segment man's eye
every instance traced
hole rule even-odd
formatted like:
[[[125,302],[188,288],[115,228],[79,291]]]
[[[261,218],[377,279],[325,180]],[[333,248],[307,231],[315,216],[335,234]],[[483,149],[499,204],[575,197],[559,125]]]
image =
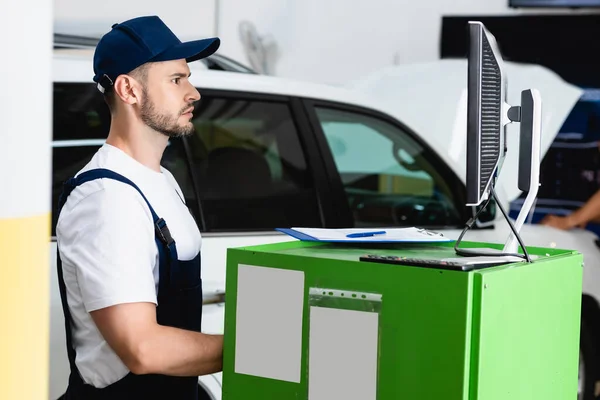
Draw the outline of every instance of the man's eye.
[[[180,82],[180,78],[174,78],[173,81],[175,84],[179,84]]]

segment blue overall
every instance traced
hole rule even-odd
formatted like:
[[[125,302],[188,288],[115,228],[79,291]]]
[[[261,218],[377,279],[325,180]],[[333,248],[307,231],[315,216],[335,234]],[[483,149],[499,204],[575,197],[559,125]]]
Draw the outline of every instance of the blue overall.
[[[113,179],[130,185],[136,189],[146,202],[151,212],[155,229],[155,240],[158,247],[159,259],[159,277],[157,301],[157,320],[159,324],[199,332],[201,328],[202,308],[202,289],[200,269],[200,253],[193,260],[185,261],[178,260],[176,245],[164,220],[159,218],[145,196],[135,184],[126,178],[112,171],[105,169],[93,169],[67,181],[59,201],[58,212],[62,209],[68,197],[75,187],[95,179],[104,178]],[[155,399],[198,400],[198,377],[177,377],[162,375],[138,375],[130,373],[120,380],[104,388],[99,389],[85,383],[82,379],[75,363],[76,353],[72,343],[71,325],[72,319],[68,308],[60,254],[57,252],[58,277],[60,292],[65,320],[66,337],[68,357],[71,371],[67,390],[64,396],[65,400],[86,400]]]

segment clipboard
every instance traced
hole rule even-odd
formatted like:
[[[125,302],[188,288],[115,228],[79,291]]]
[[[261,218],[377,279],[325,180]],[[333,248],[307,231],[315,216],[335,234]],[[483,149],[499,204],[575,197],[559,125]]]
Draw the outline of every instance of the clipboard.
[[[276,228],[276,230],[302,241],[352,243],[430,243],[451,242],[454,240],[444,236],[440,233],[414,227],[400,228],[374,228],[370,229],[358,228],[326,229],[328,228]]]

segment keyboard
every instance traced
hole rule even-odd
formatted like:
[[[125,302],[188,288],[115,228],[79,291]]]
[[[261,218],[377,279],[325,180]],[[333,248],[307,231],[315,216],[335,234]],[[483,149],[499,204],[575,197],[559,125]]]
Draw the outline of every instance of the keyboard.
[[[368,254],[359,258],[359,261],[384,263],[389,264],[445,269],[467,271],[505,264],[523,260],[516,257],[501,257],[497,256],[473,257],[463,257],[440,259],[431,259],[385,255],[380,255]]]

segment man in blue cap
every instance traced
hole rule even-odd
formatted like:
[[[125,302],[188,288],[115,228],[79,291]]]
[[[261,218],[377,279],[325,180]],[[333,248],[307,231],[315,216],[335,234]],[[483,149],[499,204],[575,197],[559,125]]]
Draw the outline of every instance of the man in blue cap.
[[[134,18],[114,26],[98,43],[94,57],[94,79],[105,98],[111,112],[111,128],[106,142],[78,174],[67,182],[60,200],[57,230],[59,283],[64,312],[68,354],[71,372],[65,399],[198,399],[198,376],[222,370],[223,335],[201,334],[202,292],[200,261],[201,236],[196,224],[183,200],[181,190],[170,172],[159,165],[169,139],[193,133],[192,113],[200,95],[188,79],[191,74],[187,63],[213,54],[219,47],[220,39],[214,38],[182,43],[157,16]]]

